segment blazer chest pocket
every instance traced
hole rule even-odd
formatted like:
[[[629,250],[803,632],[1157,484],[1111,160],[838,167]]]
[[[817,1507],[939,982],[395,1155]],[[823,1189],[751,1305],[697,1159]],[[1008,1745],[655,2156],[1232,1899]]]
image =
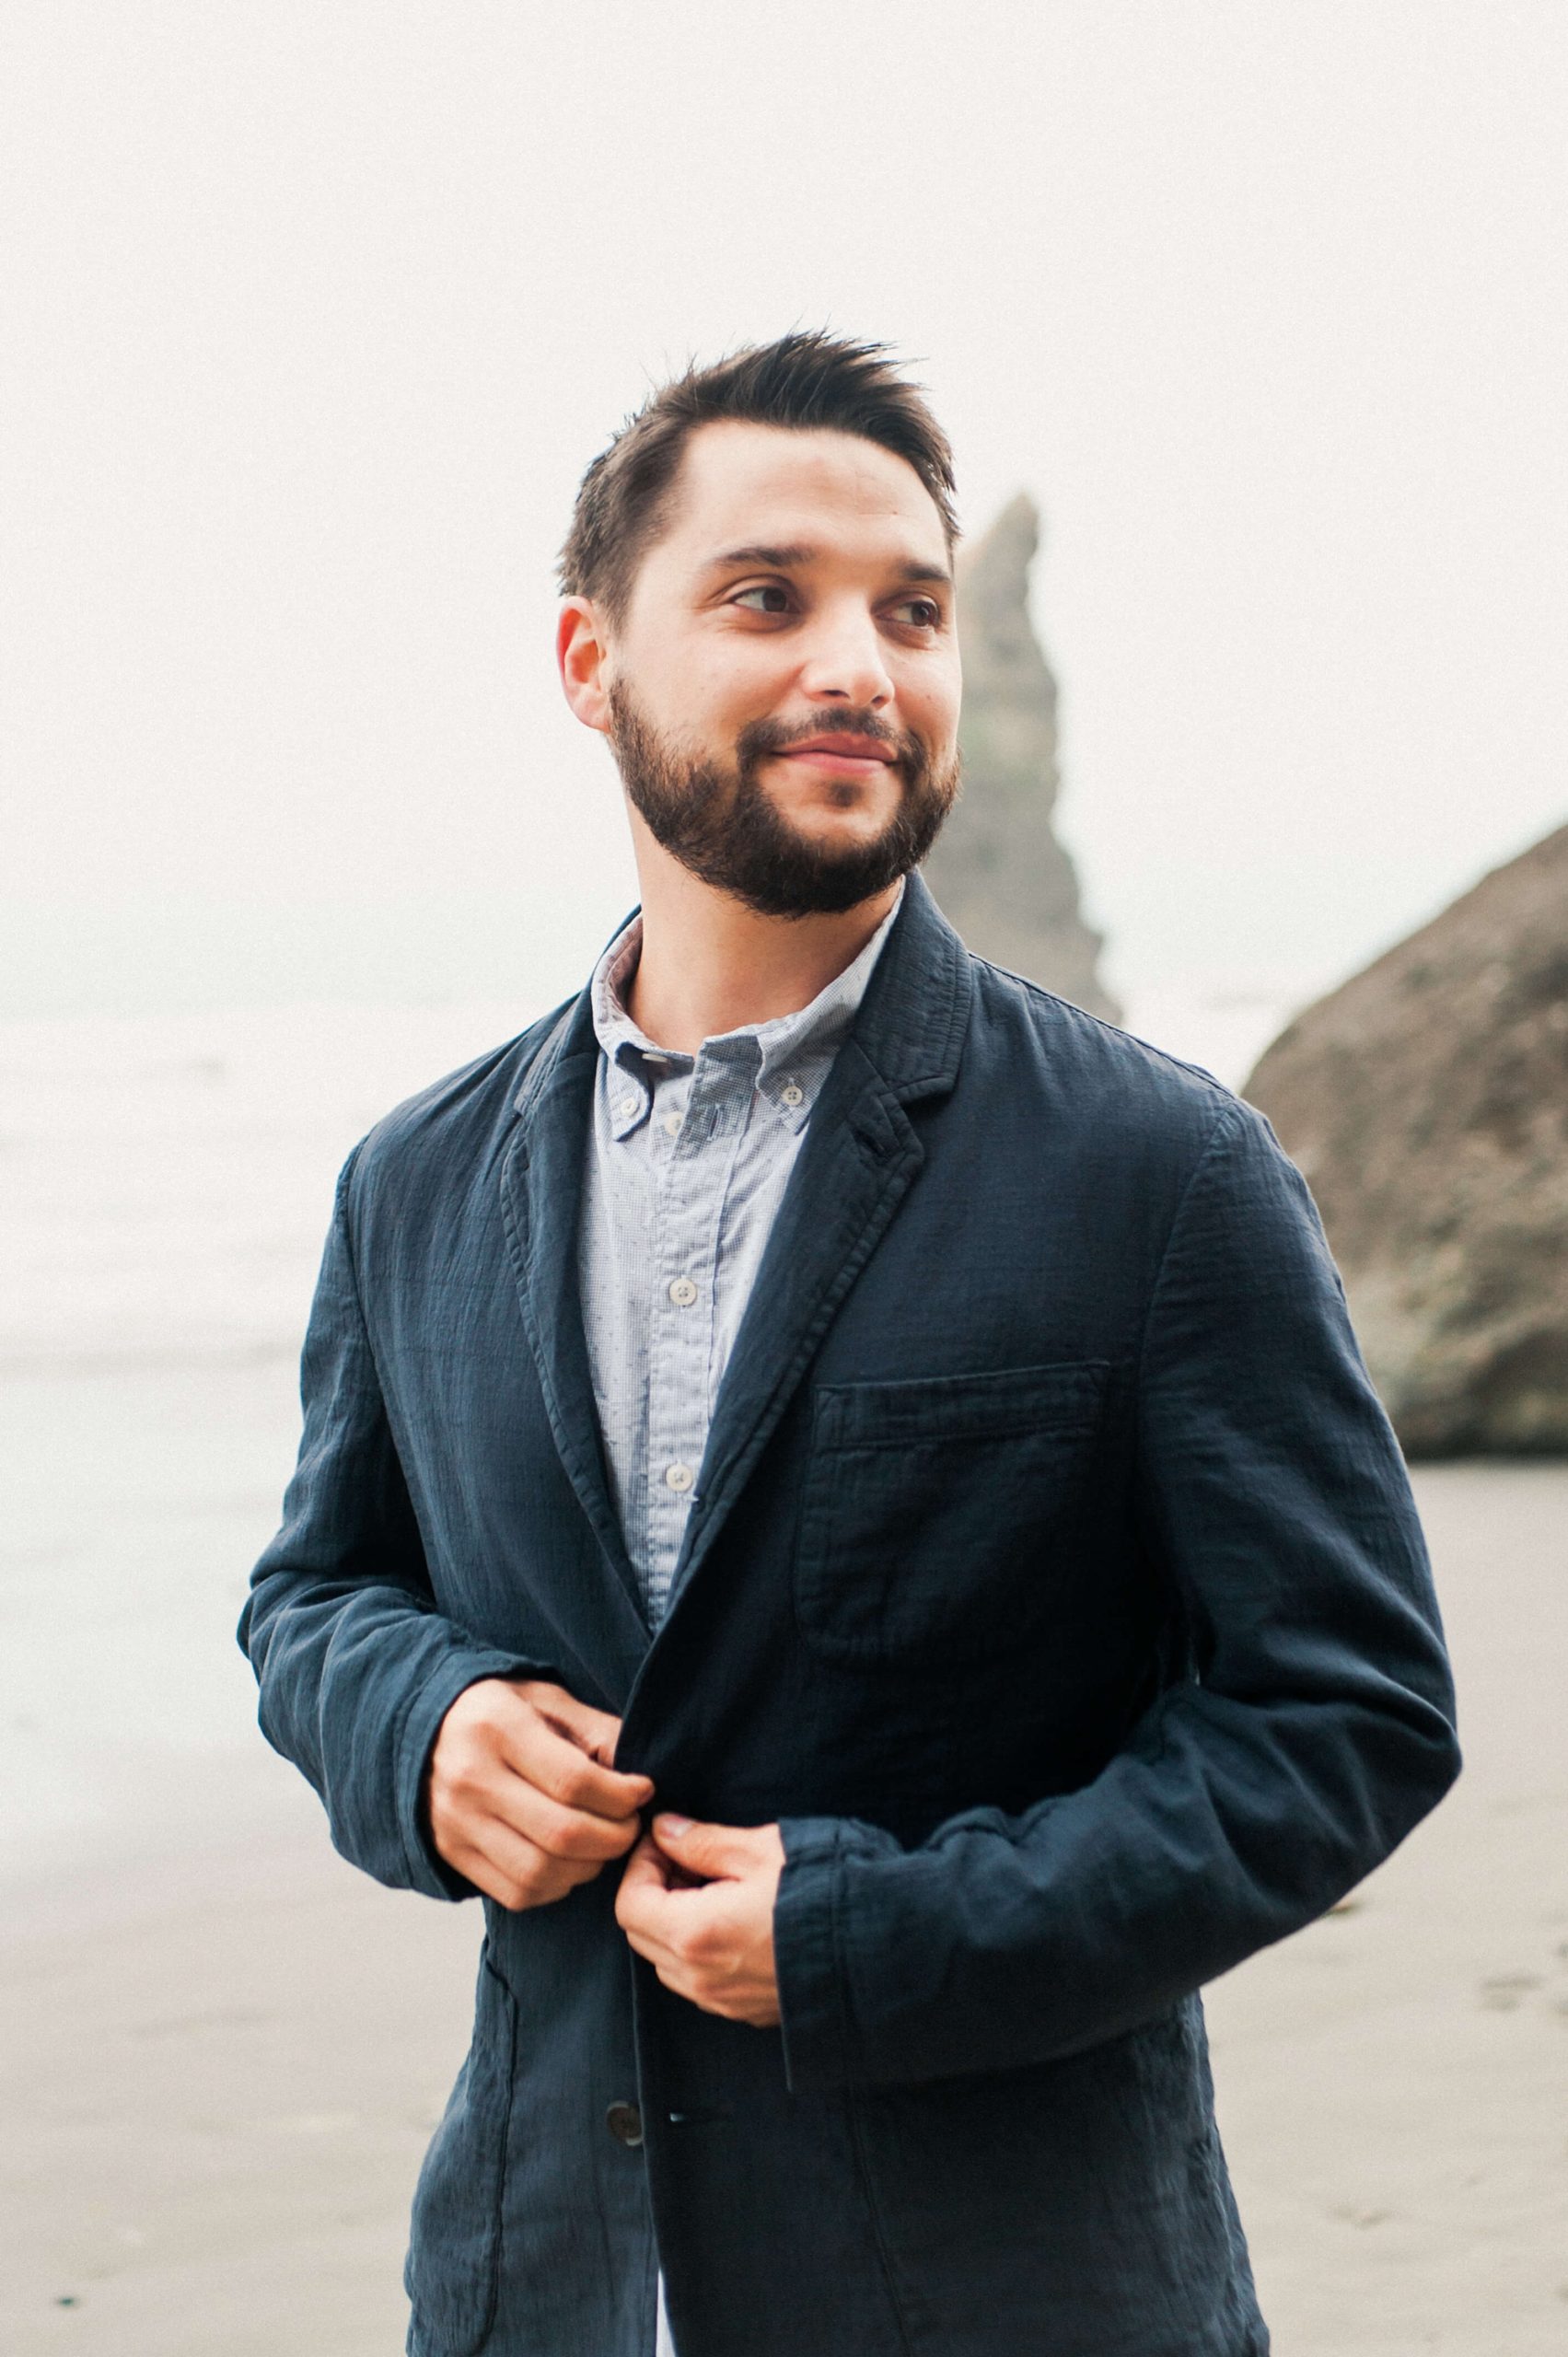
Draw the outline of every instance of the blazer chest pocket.
[[[804,1638],[820,1655],[848,1664],[938,1669],[1004,1655],[1042,1625],[1051,1611],[1053,1565],[1082,1527],[1109,1368],[1104,1362],[1074,1362],[939,1377],[821,1387],[817,1391],[794,1563],[796,1612]]]

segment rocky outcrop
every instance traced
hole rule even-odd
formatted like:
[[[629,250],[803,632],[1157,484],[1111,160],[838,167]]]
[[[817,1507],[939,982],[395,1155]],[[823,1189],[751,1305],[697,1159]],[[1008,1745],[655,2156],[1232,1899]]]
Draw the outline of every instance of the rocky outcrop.
[[[958,563],[959,620],[965,678],[961,737],[965,788],[923,871],[941,907],[972,949],[1095,1013],[1116,1016],[1117,1008],[1098,975],[1100,937],[1083,922],[1074,865],[1052,831],[1051,818],[1058,793],[1056,684],[1031,626],[1028,607],[1029,572],[1040,534],[1033,502],[1020,494]]]
[[[1260,1060],[1244,1091],[1269,1117],[1316,1193],[1369,1364],[1409,1454],[1568,1453],[1568,826],[1485,878],[1439,917],[1296,1019]]]

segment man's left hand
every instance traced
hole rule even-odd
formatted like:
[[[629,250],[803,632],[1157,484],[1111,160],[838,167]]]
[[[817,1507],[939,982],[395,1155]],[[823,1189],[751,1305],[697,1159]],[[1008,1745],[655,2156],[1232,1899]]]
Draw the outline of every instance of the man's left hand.
[[[748,1829],[704,1824],[661,1813],[628,1858],[616,1898],[615,1913],[633,1949],[652,1964],[662,1984],[708,2012],[761,2027],[779,2023],[772,1917],[785,1854],[777,1825]]]

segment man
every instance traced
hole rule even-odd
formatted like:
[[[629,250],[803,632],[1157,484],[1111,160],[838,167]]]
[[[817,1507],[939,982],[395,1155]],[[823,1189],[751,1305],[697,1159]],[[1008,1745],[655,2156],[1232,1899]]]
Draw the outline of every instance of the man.
[[[1450,1687],[1428,1571],[1399,1451],[1366,1379],[1309,1197],[1262,1120],[1213,1081],[966,953],[916,872],[957,790],[959,689],[949,453],[923,401],[874,347],[798,333],[665,387],[587,473],[565,551],[558,656],[573,711],[610,742],[627,796],[643,898],[581,993],[511,1043],[391,1114],[344,1169],[305,1353],[303,1453],[243,1622],[268,1736],[322,1792],[338,1847],[384,1882],[487,1903],[473,2045],[419,2182],[408,2274],[416,2357],[649,2357],[662,2288],[680,2357],[1254,2357],[1267,2346],[1214,2127],[1199,1986],[1312,1919],[1386,1856],[1457,1773]]]

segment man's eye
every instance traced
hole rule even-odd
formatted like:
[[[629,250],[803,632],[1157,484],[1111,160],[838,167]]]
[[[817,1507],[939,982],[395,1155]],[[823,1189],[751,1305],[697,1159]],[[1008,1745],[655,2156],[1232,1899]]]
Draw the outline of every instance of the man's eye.
[[[917,598],[904,601],[894,610],[899,616],[907,617],[912,626],[923,629],[933,629],[939,626],[941,620],[941,610],[933,599],[923,598]]]
[[[738,592],[731,602],[751,610],[773,614],[787,612],[789,606],[789,593],[781,584],[757,585]]]

